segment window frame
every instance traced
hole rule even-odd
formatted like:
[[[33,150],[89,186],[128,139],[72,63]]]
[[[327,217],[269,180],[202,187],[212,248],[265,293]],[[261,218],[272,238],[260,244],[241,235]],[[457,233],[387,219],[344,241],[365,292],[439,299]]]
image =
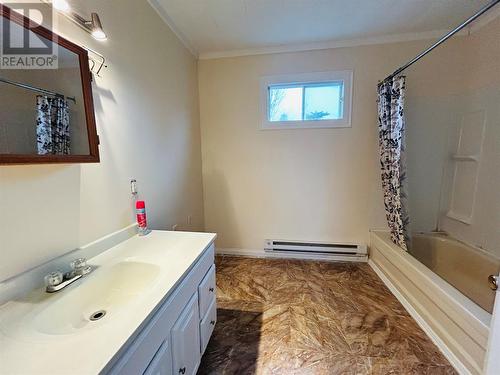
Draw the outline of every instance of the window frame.
[[[307,129],[330,128],[344,128],[351,127],[352,93],[352,88],[353,70],[345,70],[343,71],[335,71],[289,74],[283,75],[263,76],[260,81],[261,99],[261,130]],[[269,121],[269,91],[270,87],[289,87],[295,85],[307,85],[316,86],[326,85],[341,81],[343,82],[344,96],[343,95],[342,111],[343,117],[340,119],[316,120],[276,121]]]

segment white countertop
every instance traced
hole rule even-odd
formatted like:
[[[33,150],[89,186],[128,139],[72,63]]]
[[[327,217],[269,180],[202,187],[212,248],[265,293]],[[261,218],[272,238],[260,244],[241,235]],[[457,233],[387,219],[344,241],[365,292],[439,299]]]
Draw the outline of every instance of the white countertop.
[[[215,239],[216,235],[211,233],[153,231],[149,235],[142,237],[135,236],[88,260],[89,264],[99,266],[94,272],[57,293],[48,294],[42,289],[33,291],[25,297],[10,301],[0,306],[0,374],[98,374],[165,297],[170,294],[178,283]],[[83,329],[70,334],[47,334],[28,328],[42,311],[79,287],[99,272],[105,272],[110,266],[123,261],[141,262],[153,264],[160,268],[159,274],[143,293],[132,298],[119,312],[92,323],[92,329]]]

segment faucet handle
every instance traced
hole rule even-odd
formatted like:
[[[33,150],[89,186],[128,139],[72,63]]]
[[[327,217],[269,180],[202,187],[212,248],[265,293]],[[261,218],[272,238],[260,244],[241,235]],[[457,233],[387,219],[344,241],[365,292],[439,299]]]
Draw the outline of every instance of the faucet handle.
[[[54,286],[58,285],[62,283],[64,279],[63,273],[61,271],[57,270],[48,274],[44,277],[45,285],[48,286]]]
[[[92,270],[91,266],[87,265],[87,259],[82,257],[83,258],[78,258],[74,260],[70,263],[70,265],[73,270],[72,272],[77,275],[83,275],[87,274]]]
[[[79,258],[77,258],[73,260],[70,264],[71,268],[76,271],[79,270],[80,270],[86,267],[87,259],[83,257]]]

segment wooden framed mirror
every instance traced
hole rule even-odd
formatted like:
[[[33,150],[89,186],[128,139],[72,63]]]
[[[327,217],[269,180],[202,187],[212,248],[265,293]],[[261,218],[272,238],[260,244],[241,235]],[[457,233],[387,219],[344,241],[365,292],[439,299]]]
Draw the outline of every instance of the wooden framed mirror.
[[[91,81],[92,77],[89,69],[88,54],[85,49],[56,34],[47,28],[4,5],[0,4],[0,99],[0,164],[76,163],[99,162],[98,137],[96,130]],[[45,4],[40,4],[48,8],[48,12],[53,11]]]

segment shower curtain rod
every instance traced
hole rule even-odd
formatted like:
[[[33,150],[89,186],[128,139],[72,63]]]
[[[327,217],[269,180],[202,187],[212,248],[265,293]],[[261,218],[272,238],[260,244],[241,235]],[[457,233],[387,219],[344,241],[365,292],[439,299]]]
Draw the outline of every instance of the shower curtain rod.
[[[442,37],[436,42],[404,65],[399,68],[380,82],[379,81],[379,85],[391,79],[399,74],[409,67],[443,43],[455,34],[460,31],[483,14],[496,5],[500,3],[500,0],[494,0],[482,8],[475,14],[463,22],[458,26],[454,29],[446,34]]]
[[[12,85],[18,87],[34,91],[48,95],[70,100],[76,103],[76,101],[75,97],[67,97],[62,94],[54,92],[41,88],[40,88],[26,84],[6,79],[7,78],[0,77],[0,82],[1,82]]]

